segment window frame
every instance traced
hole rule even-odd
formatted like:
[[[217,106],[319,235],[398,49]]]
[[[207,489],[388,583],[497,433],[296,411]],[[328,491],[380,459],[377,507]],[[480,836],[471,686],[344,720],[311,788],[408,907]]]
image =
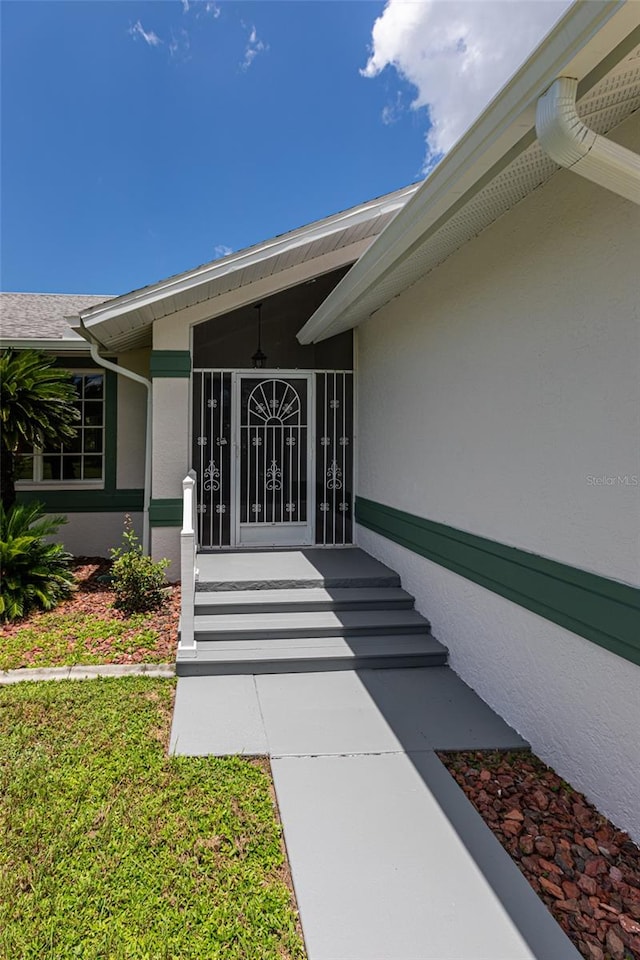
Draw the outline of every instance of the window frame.
[[[102,433],[102,449],[100,454],[82,451],[78,454],[83,460],[85,456],[100,456],[102,461],[102,474],[101,478],[81,479],[62,479],[56,480],[43,478],[44,460],[45,455],[56,455],[37,447],[33,447],[32,457],[33,469],[31,479],[24,478],[16,479],[16,489],[25,491],[34,490],[59,490],[64,489],[85,490],[101,490],[105,489],[107,469],[107,441],[108,427],[107,423],[108,405],[107,397],[108,381],[107,371],[99,367],[82,365],[66,368],[71,377],[81,376],[85,377],[98,375],[102,377],[102,397],[99,401],[102,405],[102,423],[100,427],[90,426],[89,429],[100,429]],[[84,429],[84,420],[78,425]],[[80,399],[84,405],[84,396]]]

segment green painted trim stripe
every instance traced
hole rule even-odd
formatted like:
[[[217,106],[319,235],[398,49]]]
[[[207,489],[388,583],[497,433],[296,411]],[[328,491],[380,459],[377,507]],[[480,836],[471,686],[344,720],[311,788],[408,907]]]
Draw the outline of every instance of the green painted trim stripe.
[[[152,499],[150,503],[149,512],[149,521],[151,526],[176,527],[181,527],[182,521],[183,502],[181,498],[167,498],[165,499]]]
[[[189,351],[174,351],[152,350],[150,357],[150,373],[152,378],[189,378],[191,371],[191,356]]]
[[[30,503],[35,501],[43,503],[47,512],[64,514],[94,512],[141,512],[143,508],[144,494],[142,489],[127,489],[115,491],[110,491],[101,489],[95,490],[36,490],[20,491],[18,495],[19,503]]]
[[[555,561],[398,510],[364,498],[356,498],[356,519],[359,524],[579,635],[640,666],[640,589]]]

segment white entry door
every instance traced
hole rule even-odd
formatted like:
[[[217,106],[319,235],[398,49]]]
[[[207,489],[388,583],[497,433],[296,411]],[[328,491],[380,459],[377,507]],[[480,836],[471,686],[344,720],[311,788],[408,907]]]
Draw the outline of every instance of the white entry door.
[[[312,403],[313,374],[257,371],[253,373],[239,373],[235,375],[235,531],[235,542],[239,545],[269,546],[309,545],[313,542],[314,494],[313,476]]]

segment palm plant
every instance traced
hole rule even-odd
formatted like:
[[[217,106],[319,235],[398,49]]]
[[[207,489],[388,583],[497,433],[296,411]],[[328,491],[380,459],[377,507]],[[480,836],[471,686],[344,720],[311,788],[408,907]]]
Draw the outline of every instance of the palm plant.
[[[0,353],[0,423],[1,437],[0,490],[3,507],[7,510],[15,503],[15,457],[20,445],[42,448],[75,438],[80,415],[74,405],[77,393],[67,371],[54,367],[54,358],[33,350],[18,351],[10,349]]]
[[[65,517],[44,517],[42,504],[37,503],[25,504],[15,504],[8,512],[0,504],[0,620],[15,620],[35,609],[50,610],[61,600],[70,595],[74,588],[74,578],[68,566],[71,557],[61,544],[46,542],[44,538],[56,533],[59,524],[65,522]]]

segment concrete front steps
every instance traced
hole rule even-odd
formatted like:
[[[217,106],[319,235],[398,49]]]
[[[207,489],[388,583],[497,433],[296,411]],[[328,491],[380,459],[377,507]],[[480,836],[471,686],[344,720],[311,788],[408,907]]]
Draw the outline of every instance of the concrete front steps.
[[[311,672],[359,669],[440,666],[446,663],[448,650],[431,635],[429,622],[413,609],[414,599],[400,587],[398,575],[358,549],[327,551],[311,550],[209,555],[199,558],[200,579],[195,597],[195,632],[198,650],[195,657],[178,653],[176,670],[180,676]]]

